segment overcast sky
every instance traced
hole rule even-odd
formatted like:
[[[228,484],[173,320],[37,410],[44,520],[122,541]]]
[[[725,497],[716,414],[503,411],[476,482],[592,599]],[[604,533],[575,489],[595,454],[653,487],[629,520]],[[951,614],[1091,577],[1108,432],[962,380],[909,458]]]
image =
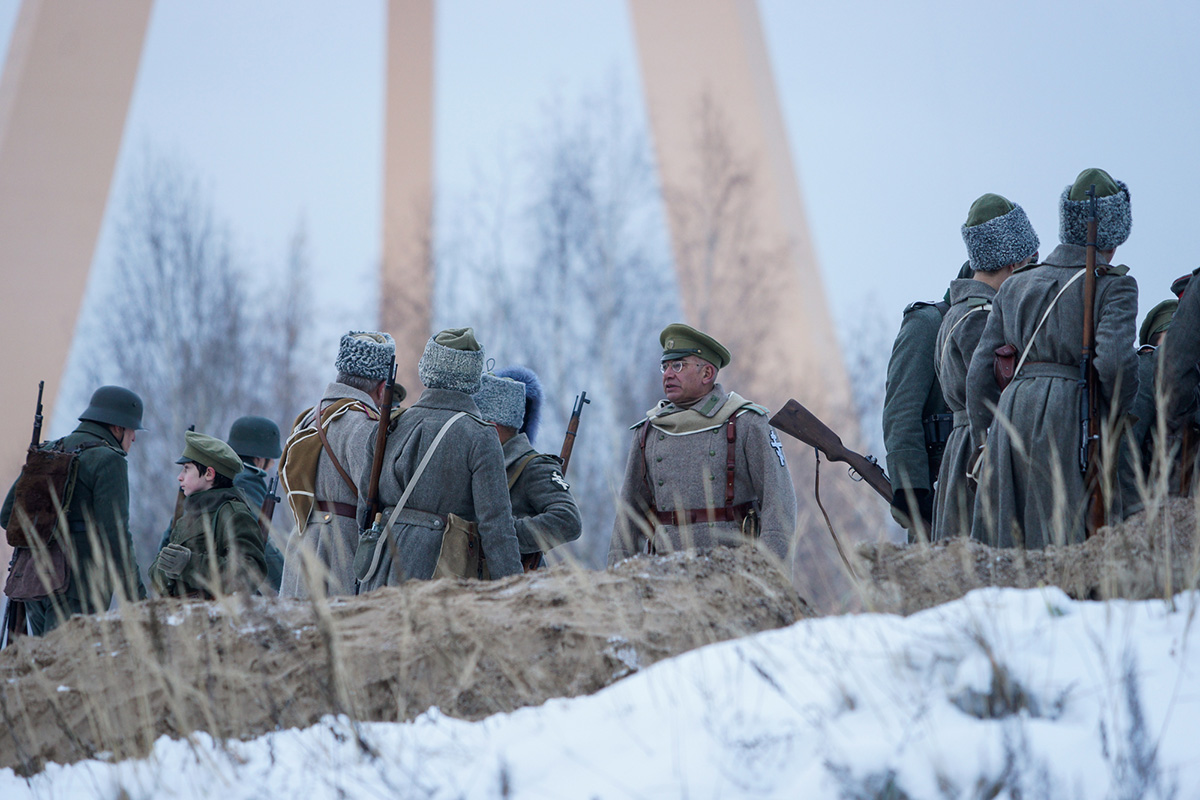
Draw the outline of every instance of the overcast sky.
[[[1130,185],[1134,233],[1117,256],[1140,282],[1142,312],[1167,295],[1168,282],[1200,264],[1189,238],[1200,158],[1196,153],[1200,110],[1200,2],[820,3],[764,0],[760,7],[797,170],[834,314],[845,325],[864,313],[879,314],[893,330],[907,302],[939,296],[966,256],[958,230],[973,199],[991,190],[1024,205],[1048,253],[1057,240],[1057,197],[1083,167],[1100,165]],[[146,146],[181,157],[203,179],[241,246],[257,264],[279,263],[298,220],[307,225],[322,298],[339,296],[336,286],[367,285],[380,257],[384,14],[383,0],[337,3],[314,0],[158,0],[152,17],[97,262],[110,257],[112,226],[125,176]],[[441,0],[437,15],[436,176],[440,204],[467,193],[478,164],[489,164],[536,128],[545,105],[557,96],[569,103],[619,76],[643,115],[628,7],[623,0]],[[18,0],[0,0],[0,40],[6,48]]]

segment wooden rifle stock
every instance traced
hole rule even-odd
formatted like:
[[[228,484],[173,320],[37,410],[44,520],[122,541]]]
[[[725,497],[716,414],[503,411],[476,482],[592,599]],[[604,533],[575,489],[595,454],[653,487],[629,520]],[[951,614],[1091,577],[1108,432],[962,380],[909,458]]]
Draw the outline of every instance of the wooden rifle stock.
[[[568,467],[576,437],[582,411],[584,404],[590,404],[591,400],[586,397],[586,391],[583,391],[576,399],[567,428],[560,454],[562,464],[561,472],[565,476]]]
[[[386,383],[379,413],[379,419],[368,489],[368,512],[366,517],[368,521],[374,520],[381,510],[381,502],[379,494],[379,486],[387,440],[391,419],[391,410],[395,388],[396,370],[395,359],[393,355],[389,366],[388,379]]]
[[[882,468],[875,461],[848,448],[843,444],[839,436],[796,400],[790,399],[780,411],[771,418],[770,422],[772,426],[821,451],[830,461],[846,463],[882,497],[890,504],[893,497],[891,486]]]
[[[1096,211],[1095,184],[1087,190],[1089,205],[1083,298],[1083,325],[1080,367],[1081,395],[1080,401],[1081,419],[1081,463],[1087,494],[1086,535],[1090,539],[1105,523],[1106,517],[1099,462],[1099,425],[1098,378],[1094,366],[1095,344],[1095,326],[1094,309],[1096,290],[1096,259],[1098,228]]]

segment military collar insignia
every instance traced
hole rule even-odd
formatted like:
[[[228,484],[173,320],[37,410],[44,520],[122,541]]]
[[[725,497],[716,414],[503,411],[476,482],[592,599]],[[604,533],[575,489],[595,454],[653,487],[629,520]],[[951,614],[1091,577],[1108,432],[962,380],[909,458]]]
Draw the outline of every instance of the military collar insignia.
[[[770,434],[770,446],[776,451],[779,462],[781,466],[786,467],[786,461],[781,441],[780,441],[774,428],[772,428]]]

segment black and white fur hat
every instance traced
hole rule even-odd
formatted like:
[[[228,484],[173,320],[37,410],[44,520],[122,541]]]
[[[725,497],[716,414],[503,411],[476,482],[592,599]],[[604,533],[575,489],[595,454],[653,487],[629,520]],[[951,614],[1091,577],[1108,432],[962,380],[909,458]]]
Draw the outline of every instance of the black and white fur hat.
[[[490,373],[484,373],[481,379],[481,388],[473,397],[483,420],[520,431],[524,421],[526,402],[526,388],[524,384],[516,380]]]
[[[350,331],[341,337],[338,354],[334,365],[338,372],[375,380],[386,380],[389,376],[389,368],[395,353],[395,344],[392,336],[385,332],[361,331]]]
[[[535,441],[540,422],[540,414],[544,396],[543,388],[537,375],[533,370],[522,366],[512,366],[496,371],[498,377],[511,378],[525,385],[525,399],[524,420],[518,431],[526,434],[532,444]]]
[[[1074,184],[1065,188],[1060,198],[1059,231],[1060,241],[1065,244],[1087,246],[1087,222],[1089,214],[1089,201],[1083,194],[1092,184],[1097,186],[1096,209],[1098,223],[1097,232],[1097,248],[1102,251],[1114,249],[1126,241],[1131,233],[1131,212],[1130,193],[1125,182],[1115,180],[1104,170],[1093,168],[1082,171]]]
[[[962,226],[961,234],[968,251],[971,269],[975,271],[992,272],[1032,257],[1038,251],[1039,239],[1023,209],[1000,195],[984,194],[972,204],[967,223]]]

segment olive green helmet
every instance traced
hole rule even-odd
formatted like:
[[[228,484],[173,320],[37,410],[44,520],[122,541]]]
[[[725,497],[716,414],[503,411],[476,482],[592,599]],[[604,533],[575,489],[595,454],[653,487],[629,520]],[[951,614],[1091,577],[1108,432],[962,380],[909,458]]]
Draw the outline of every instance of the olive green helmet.
[[[245,416],[238,419],[232,424],[226,441],[241,458],[255,457],[273,459],[278,458],[282,452],[279,429],[275,422],[267,418],[258,416]]]
[[[123,387],[108,385],[99,388],[93,393],[88,408],[77,418],[81,421],[88,421],[138,430],[144,430],[141,425],[143,413],[143,401],[136,393]]]

